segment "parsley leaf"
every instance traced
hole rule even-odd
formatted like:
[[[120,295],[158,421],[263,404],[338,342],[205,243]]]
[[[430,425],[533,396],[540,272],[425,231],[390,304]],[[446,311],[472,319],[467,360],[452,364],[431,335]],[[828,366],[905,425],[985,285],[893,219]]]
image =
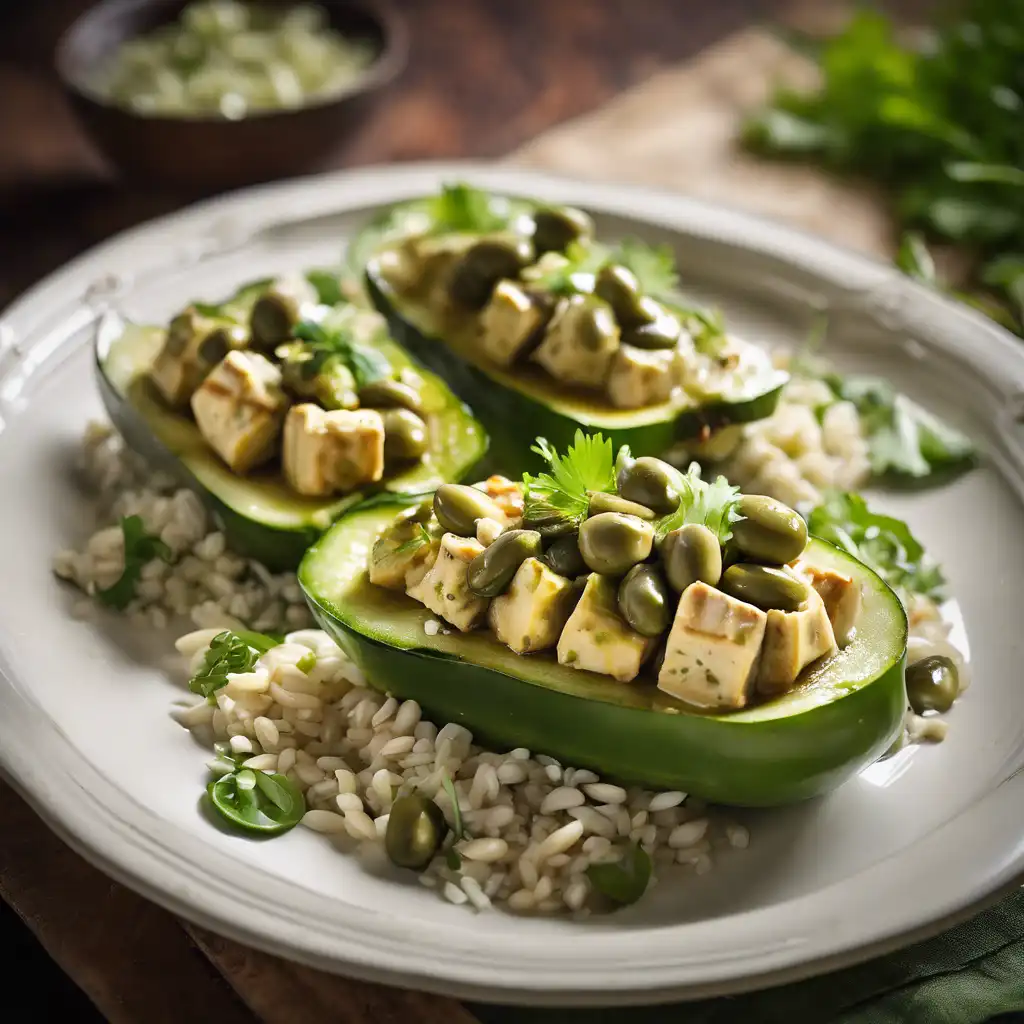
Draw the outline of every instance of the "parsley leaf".
[[[705,310],[693,308],[680,311],[680,316],[692,338],[697,351],[705,355],[716,356],[721,354],[727,341],[725,320],[721,310]]]
[[[216,692],[228,683],[227,675],[252,671],[261,655],[278,643],[267,635],[246,631],[235,632],[227,630],[218,634],[211,640],[203,662],[188,683],[190,691],[207,698],[210,703],[214,703]]]
[[[824,378],[837,397],[852,402],[857,409],[868,438],[872,471],[876,476],[891,475],[915,478],[922,478],[947,469],[964,468],[974,460],[975,448],[970,439],[894,389],[884,379],[863,375],[839,376],[831,373]]]
[[[730,485],[724,476],[719,476],[712,482],[702,481],[700,465],[694,461],[685,474],[679,474],[677,485],[681,497],[679,505],[675,511],[664,516],[656,523],[656,534],[660,539],[673,530],[687,524],[705,525],[723,545],[732,535],[732,525],[741,517],[737,511],[737,505],[740,495],[739,488]]]
[[[649,884],[652,871],[651,857],[638,844],[633,844],[619,862],[603,864],[592,864],[586,869],[586,874],[595,890],[612,901],[623,906],[635,903],[643,896]]]
[[[546,460],[551,470],[534,476],[524,472],[524,522],[529,523],[554,520],[580,522],[587,514],[591,492],[615,492],[614,454],[611,439],[605,440],[600,433],[589,435],[578,429],[573,442],[561,457],[545,438],[538,438],[531,450]]]
[[[679,280],[674,253],[668,245],[651,246],[636,239],[625,239],[615,250],[608,261],[626,267],[636,277],[642,292],[652,296],[663,296],[674,291],[677,287]]]
[[[322,372],[330,361],[337,360],[344,364],[352,373],[357,389],[369,383],[390,377],[392,369],[386,357],[376,349],[356,341],[351,327],[343,321],[327,326],[321,323],[305,320],[296,325],[293,332],[295,338],[306,343],[306,348],[311,357],[302,364],[303,374],[311,378]]]
[[[500,230],[508,224],[507,218],[495,210],[492,196],[463,182],[443,186],[441,193],[429,200],[428,211],[434,223],[432,233],[460,232],[482,234]]]
[[[940,568],[928,560],[922,545],[914,536],[905,522],[897,518],[872,512],[860,494],[833,492],[809,514],[808,527],[811,534],[835,545],[869,566],[902,597],[911,594],[920,594],[935,600],[942,600],[945,580]]]
[[[432,543],[432,537],[430,533],[422,523],[417,523],[417,532],[410,538],[399,545],[392,553],[393,556],[402,555],[417,549],[425,545]]]
[[[566,296],[591,290],[593,283],[590,279],[607,261],[607,255],[601,247],[586,246],[578,242],[572,242],[567,247],[564,254],[548,253],[532,268],[527,268],[523,276],[531,285],[556,296]]]
[[[97,590],[96,595],[102,603],[119,610],[125,609],[134,598],[136,585],[141,576],[143,566],[156,557],[170,563],[172,556],[170,548],[159,538],[146,533],[143,521],[139,515],[122,517],[121,523],[124,545],[124,568],[119,579],[109,587]]]

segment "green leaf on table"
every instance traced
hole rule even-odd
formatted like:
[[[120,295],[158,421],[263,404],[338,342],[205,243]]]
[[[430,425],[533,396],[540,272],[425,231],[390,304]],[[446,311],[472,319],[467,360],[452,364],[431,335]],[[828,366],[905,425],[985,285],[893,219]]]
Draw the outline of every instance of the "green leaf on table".
[[[119,610],[124,610],[134,598],[143,567],[155,557],[170,563],[172,556],[171,550],[161,539],[146,532],[142,518],[136,514],[121,518],[124,552],[124,567],[118,580],[109,587],[97,590],[96,595],[102,603]]]
[[[617,862],[602,864],[591,864],[586,871],[587,876],[596,891],[610,900],[622,906],[630,905],[638,901],[648,888],[652,872],[651,858],[639,845],[633,844],[628,849],[622,859]]]

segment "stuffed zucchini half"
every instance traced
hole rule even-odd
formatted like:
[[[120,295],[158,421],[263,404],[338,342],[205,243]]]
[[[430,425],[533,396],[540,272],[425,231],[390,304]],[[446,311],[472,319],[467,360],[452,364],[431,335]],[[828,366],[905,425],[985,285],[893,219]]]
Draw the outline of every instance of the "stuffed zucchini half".
[[[368,228],[354,241],[349,259],[363,264],[370,297],[389,320],[396,338],[475,406],[488,428],[505,472],[526,468],[521,437],[541,433],[558,448],[570,444],[576,429],[596,430],[639,455],[659,454],[680,438],[700,437],[721,426],[768,417],[774,409],[785,378],[763,350],[729,335],[719,315],[685,305],[676,291],[677,277],[670,251],[630,241],[613,248],[595,241],[590,218],[581,211],[492,196],[462,185],[447,187],[440,196],[403,203]]]
[[[830,790],[882,755],[900,733],[906,706],[904,675],[908,623],[900,600],[875,573],[844,552],[810,537],[799,515],[772,499],[739,494],[723,480],[703,482],[696,467],[684,475],[660,460],[621,453],[616,467],[609,442],[581,435],[563,456],[539,444],[552,470],[519,484],[495,475],[472,487],[448,484],[417,500],[379,496],[347,514],[308,551],[298,575],[315,616],[361,667],[372,685],[403,699],[415,699],[438,721],[457,721],[497,748],[523,746],[631,783],[683,791],[726,805],[765,806],[798,801]]]
[[[463,476],[487,451],[487,435],[468,409],[439,378],[422,368],[388,336],[386,323],[375,311],[342,301],[327,304],[322,273],[248,285],[222,305],[192,304],[163,328],[126,324],[116,318],[105,319],[96,338],[97,377],[105,407],[127,443],[195,489],[216,515],[234,548],[276,570],[296,567],[308,546],[345,510],[374,492],[414,493]]]

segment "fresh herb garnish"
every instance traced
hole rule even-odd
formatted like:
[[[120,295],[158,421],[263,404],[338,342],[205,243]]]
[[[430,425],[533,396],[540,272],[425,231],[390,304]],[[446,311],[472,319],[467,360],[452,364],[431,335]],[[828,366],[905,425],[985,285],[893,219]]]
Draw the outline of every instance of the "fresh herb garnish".
[[[211,781],[206,791],[215,810],[232,825],[244,831],[264,835],[280,834],[294,827],[305,814],[304,796],[286,776],[241,768]]]
[[[853,375],[843,377],[830,373],[824,378],[838,398],[852,402],[856,407],[868,439],[872,472],[877,476],[891,475],[921,478],[943,470],[968,466],[975,454],[975,448],[967,437],[897,391],[885,380],[871,376]]]
[[[655,297],[668,295],[677,288],[679,280],[674,254],[668,245],[649,245],[636,239],[625,239],[613,252],[608,262],[624,266],[636,277],[642,292]]]
[[[417,523],[417,531],[412,537],[405,541],[396,548],[392,554],[399,555],[408,553],[432,542],[432,536],[422,523]]]
[[[238,674],[252,671],[261,655],[277,644],[273,639],[262,634],[247,631],[235,632],[225,630],[211,640],[203,662],[188,684],[190,691],[206,698],[213,704],[217,691],[227,684],[229,674]]]
[[[131,602],[135,596],[136,585],[140,578],[143,566],[156,557],[170,563],[172,556],[171,550],[161,539],[146,532],[142,518],[136,514],[121,519],[124,548],[124,567],[120,578],[110,586],[96,591],[96,595],[102,603],[119,610],[124,610]]]
[[[316,653],[310,650],[301,656],[296,663],[296,668],[303,673],[307,674],[313,670],[317,663],[317,657]]]
[[[652,871],[651,858],[643,848],[634,843],[619,862],[604,864],[591,864],[586,871],[586,875],[597,892],[616,903],[625,906],[637,902],[643,895],[649,884]]]
[[[452,809],[452,816],[451,839],[444,853],[446,863],[450,870],[457,871],[461,868],[462,861],[459,853],[454,848],[454,843],[469,837],[464,827],[458,796],[451,778],[446,773],[442,778],[442,785],[449,798]]]
[[[706,526],[716,537],[722,545],[732,537],[732,525],[741,517],[737,511],[737,504],[740,496],[739,488],[730,485],[724,476],[718,476],[712,483],[702,480],[700,466],[694,461],[685,474],[679,474],[677,485],[680,495],[680,503],[675,511],[664,516],[656,522],[656,532],[659,538],[686,524],[694,524]]]
[[[587,515],[591,492],[615,492],[614,454],[611,439],[606,440],[600,433],[589,435],[578,429],[572,444],[561,457],[545,438],[538,438],[531,450],[546,460],[551,470],[534,476],[524,472],[524,521],[528,523],[555,520],[579,522]]]
[[[319,303],[326,306],[334,306],[347,301],[342,289],[340,272],[317,269],[306,271],[305,276],[317,293]]]
[[[680,316],[693,340],[695,349],[702,354],[710,356],[720,356],[727,341],[725,319],[720,309],[704,310],[697,308],[682,310]]]
[[[937,276],[934,260],[920,232],[907,230],[903,235],[895,260],[895,265],[908,276],[930,286],[936,286]]]
[[[432,233],[460,232],[482,234],[500,230],[507,225],[507,218],[495,210],[491,195],[486,192],[463,183],[443,185],[441,193],[429,200],[428,211],[433,223]]]
[[[564,254],[549,253],[532,269],[528,270],[523,276],[534,287],[555,296],[567,296],[589,290],[592,285],[590,277],[608,262],[606,253],[602,248],[592,245],[586,246],[578,242],[572,242],[567,247]]]
[[[293,333],[295,338],[305,343],[308,357],[302,364],[302,373],[311,379],[323,371],[330,361],[338,360],[351,371],[357,388],[361,388],[370,383],[389,377],[392,371],[390,364],[384,355],[374,348],[356,341],[351,326],[343,321],[327,324],[306,320],[296,325]]]
[[[935,600],[942,600],[945,582],[941,569],[927,559],[923,546],[913,535],[906,523],[897,518],[872,512],[860,494],[833,492],[809,514],[808,527],[810,533],[837,546],[869,566],[901,595],[920,594]]]

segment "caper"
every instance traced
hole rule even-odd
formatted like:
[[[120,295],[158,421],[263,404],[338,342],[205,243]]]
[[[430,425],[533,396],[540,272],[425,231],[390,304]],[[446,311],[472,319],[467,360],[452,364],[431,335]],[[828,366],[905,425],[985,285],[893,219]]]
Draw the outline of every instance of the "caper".
[[[609,263],[600,269],[595,278],[594,293],[610,305],[619,324],[623,327],[646,322],[647,315],[641,303],[641,295],[639,282],[633,273],[625,267]]]
[[[671,593],[657,568],[649,564],[639,564],[630,569],[619,585],[617,596],[618,609],[622,616],[636,632],[649,637],[659,636],[671,622],[673,602]]]
[[[740,563],[726,569],[719,582],[719,588],[730,596],[766,610],[776,609],[787,612],[795,611],[808,599],[809,591],[805,583],[781,569],[760,565]]]
[[[588,510],[588,516],[593,516],[605,512],[618,512],[629,515],[633,515],[645,520],[652,520],[656,517],[650,509],[640,504],[625,499],[618,495],[604,492],[595,492],[590,495]]]
[[[647,350],[672,349],[678,344],[682,328],[679,320],[658,303],[650,299],[642,299],[643,311],[651,315],[651,319],[647,322],[631,324],[623,329],[622,342]]]
[[[543,559],[552,571],[559,575],[572,579],[587,572],[587,567],[580,553],[578,543],[578,533],[574,533],[559,537],[548,547],[544,555]]]
[[[576,522],[559,514],[539,515],[535,513],[524,515],[523,520],[524,525],[540,533],[545,540],[550,540],[571,534],[575,535],[577,528]]]
[[[703,582],[711,586],[717,585],[722,575],[722,551],[717,537],[705,526],[693,523],[685,525],[669,532],[661,543],[660,553],[665,573],[669,583],[676,592],[681,593],[694,582]]]
[[[542,540],[540,534],[531,530],[511,530],[502,534],[470,562],[467,571],[468,588],[477,596],[491,598],[498,596],[507,589],[518,569],[527,558],[542,556]]]
[[[449,294],[453,301],[467,309],[476,310],[482,309],[488,303],[496,283],[505,278],[515,278],[530,261],[532,254],[530,244],[522,239],[493,238],[481,240],[470,247],[453,267],[449,281]]]
[[[676,486],[677,472],[668,464],[657,458],[646,456],[637,459],[620,471],[617,482],[619,494],[628,500],[636,502],[660,514],[665,514],[675,511],[679,504],[680,496]]]
[[[435,802],[417,794],[411,794],[398,797],[391,806],[385,836],[385,850],[390,860],[398,866],[415,870],[421,870],[427,867],[442,845],[448,827],[443,814]]]
[[[364,385],[359,391],[359,401],[362,406],[377,408],[405,408],[421,416],[423,410],[420,392],[414,387],[401,381],[392,379],[382,379]]]
[[[229,351],[241,349],[247,346],[248,334],[241,324],[225,323],[215,327],[203,339],[198,346],[197,353],[200,360],[209,366],[215,365],[225,358]]]
[[[428,449],[428,433],[426,424],[416,413],[404,408],[378,410],[383,421],[385,434],[384,445],[384,456],[386,461],[394,461],[420,458]]]
[[[476,488],[459,484],[443,484],[436,489],[433,504],[434,513],[444,530],[465,537],[475,536],[476,521],[483,518],[493,519],[500,523],[505,522],[505,517],[499,506],[486,494]]]
[[[742,518],[733,523],[733,537],[736,547],[749,559],[771,564],[780,565],[788,563],[800,556],[807,544],[807,528],[803,518],[791,508],[771,497],[760,495],[743,495],[737,503],[736,510]]]
[[[951,659],[943,655],[932,655],[909,665],[906,671],[906,684],[909,703],[915,713],[922,714],[928,711],[946,712],[951,708],[959,692],[959,674],[956,666]]]
[[[593,223],[587,214],[575,208],[564,207],[538,210],[533,217],[534,224],[533,241],[537,255],[552,251],[563,252],[571,242],[589,239],[593,234]]]
[[[579,529],[579,548],[584,561],[590,569],[604,575],[617,576],[626,573],[630,568],[648,557],[653,547],[654,531],[652,525],[637,517],[615,512],[606,512],[587,519]]]
[[[290,337],[296,325],[302,318],[304,309],[316,302],[316,290],[303,278],[288,278],[275,281],[255,301],[250,314],[250,330],[254,347],[264,350],[272,349]]]

